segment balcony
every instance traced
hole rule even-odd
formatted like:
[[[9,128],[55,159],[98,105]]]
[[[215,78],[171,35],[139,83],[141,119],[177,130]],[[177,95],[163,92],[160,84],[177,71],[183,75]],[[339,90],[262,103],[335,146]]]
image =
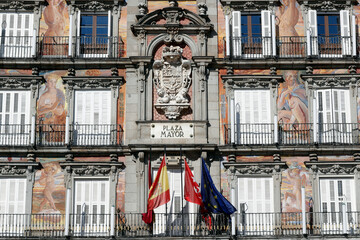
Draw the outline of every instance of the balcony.
[[[50,147],[73,146],[119,146],[122,144],[123,132],[122,126],[117,124],[67,124],[10,124],[6,125],[0,125],[0,146],[31,146]]]
[[[120,37],[72,37],[71,39],[67,36],[40,36],[36,37],[26,36],[2,36],[0,39],[0,58],[54,58],[58,59],[75,58],[99,58],[118,59],[124,57],[124,43]]]
[[[268,123],[242,124],[238,123],[233,125],[224,125],[225,140],[225,144],[248,145],[269,145],[273,144],[284,145],[309,145],[313,144],[334,145],[349,145],[360,144],[359,131],[359,123],[321,123],[313,124],[313,123],[277,124]]]
[[[346,236],[353,237],[360,235],[360,212],[306,212],[304,219],[301,212],[291,212],[287,213],[236,213],[232,215],[231,220],[226,216],[221,214],[204,215],[199,213],[180,213],[176,214],[170,213],[166,214],[154,213],[155,222],[152,226],[145,224],[140,213],[97,214],[70,214],[66,215],[58,214],[0,214],[0,238],[14,237],[23,238],[36,237],[40,238],[69,237],[97,237],[102,238],[111,236],[116,237],[183,237],[194,238],[216,236],[224,237],[233,235],[251,237],[255,239],[262,237],[272,238],[301,236],[305,234],[309,236]]]
[[[224,38],[224,56],[230,56],[234,59],[260,59],[276,57],[277,58],[286,59],[316,58],[346,58],[353,55],[352,47],[356,45],[358,49],[354,51],[357,56],[360,50],[359,44],[355,45],[351,37],[336,36],[332,37],[321,36],[317,37],[295,36],[284,36],[280,37],[276,37],[275,44],[273,38],[269,37],[230,37],[231,43],[227,45]],[[226,46],[230,48],[230,52],[226,50]],[[276,51],[272,51],[274,47]],[[359,43],[360,37],[357,42]]]

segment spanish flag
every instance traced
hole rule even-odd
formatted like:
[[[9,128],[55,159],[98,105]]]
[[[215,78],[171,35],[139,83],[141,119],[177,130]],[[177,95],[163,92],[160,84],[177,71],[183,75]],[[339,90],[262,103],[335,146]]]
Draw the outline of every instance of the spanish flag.
[[[148,204],[148,211],[152,210],[170,201],[170,193],[168,180],[167,169],[166,165],[165,156],[164,156],[157,174],[155,179],[152,185],[151,186],[149,193]]]

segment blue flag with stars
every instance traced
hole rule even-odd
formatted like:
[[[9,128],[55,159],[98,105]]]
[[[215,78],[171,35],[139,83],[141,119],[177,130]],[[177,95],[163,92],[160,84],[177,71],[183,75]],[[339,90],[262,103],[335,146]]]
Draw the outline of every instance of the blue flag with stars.
[[[201,187],[201,192],[202,200],[206,209],[210,212],[213,213],[223,213],[227,215],[230,215],[236,211],[237,211],[235,207],[216,189],[206,165],[204,159],[202,159],[202,164]]]

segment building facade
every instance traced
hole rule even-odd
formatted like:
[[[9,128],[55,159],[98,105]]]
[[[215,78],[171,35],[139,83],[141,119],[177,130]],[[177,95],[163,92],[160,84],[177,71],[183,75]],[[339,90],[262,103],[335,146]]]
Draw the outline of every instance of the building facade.
[[[106,0],[96,1],[74,0],[24,0],[0,2],[1,35],[0,40],[0,238],[18,237],[29,238],[65,238],[180,237],[255,238],[291,238],[309,236],[315,238],[360,237],[360,168],[359,31],[358,21],[360,6],[356,0],[307,1],[303,0]],[[201,214],[197,205],[185,201],[183,195],[184,161],[188,162],[197,183],[201,178],[201,159],[205,160],[217,189],[238,209],[232,216]],[[153,225],[144,224],[141,213],[146,213],[150,173],[154,179],[164,155],[167,161],[171,200],[155,210]]]

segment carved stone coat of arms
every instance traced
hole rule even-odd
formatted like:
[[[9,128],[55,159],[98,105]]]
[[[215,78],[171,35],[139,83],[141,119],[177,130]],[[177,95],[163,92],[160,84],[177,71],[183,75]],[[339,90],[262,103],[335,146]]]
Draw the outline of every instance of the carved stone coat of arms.
[[[178,46],[163,47],[162,60],[156,60],[153,65],[154,77],[154,83],[157,92],[158,98],[154,108],[163,110],[165,112],[165,116],[169,119],[177,119],[180,115],[181,111],[190,107],[189,100],[187,96],[188,91],[191,84],[191,64],[189,60],[184,60],[182,57],[182,48]]]

